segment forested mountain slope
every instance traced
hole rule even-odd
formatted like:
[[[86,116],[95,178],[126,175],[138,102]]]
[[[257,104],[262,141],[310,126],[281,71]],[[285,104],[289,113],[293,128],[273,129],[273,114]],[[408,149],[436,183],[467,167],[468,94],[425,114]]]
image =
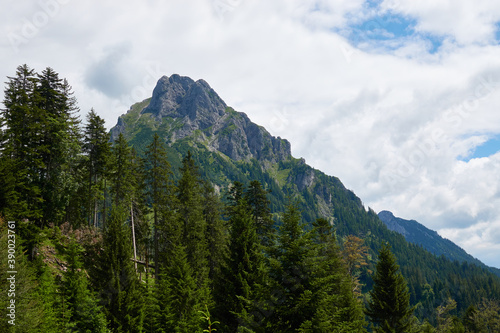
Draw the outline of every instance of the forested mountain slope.
[[[487,266],[480,261],[469,254],[463,249],[451,241],[440,236],[436,231],[428,229],[420,223],[414,220],[407,220],[394,216],[390,211],[382,211],[378,213],[379,218],[384,222],[389,229],[403,235],[408,242],[419,245],[430,252],[438,256],[442,255],[451,260],[470,263],[478,266],[487,268],[498,276],[500,276],[500,270],[496,268]]]
[[[288,197],[299,199],[303,220],[310,225],[317,217],[322,217],[334,224],[339,239],[353,234],[363,239],[370,250],[371,260],[361,276],[361,280],[365,285],[363,290],[369,290],[372,283],[366,271],[374,266],[375,255],[384,241],[390,242],[410,288],[412,304],[420,304],[415,313],[421,317],[426,316],[450,297],[456,301],[458,313],[463,313],[470,304],[478,303],[482,297],[500,298],[500,279],[483,267],[466,262],[458,263],[442,257],[438,257],[418,246],[406,241],[402,235],[389,230],[373,210],[365,208],[359,198],[344,186],[338,178],[326,174],[307,165],[304,160],[291,156],[289,141],[271,136],[263,127],[253,124],[246,115],[227,106],[214,90],[203,80],[195,81],[187,77],[173,75],[159,80],[151,98],[132,106],[128,112],[120,117],[111,131],[113,139],[121,133],[139,153],[156,133],[168,144],[168,158],[174,170],[178,170],[183,156],[189,151],[200,168],[200,174],[222,193],[227,190],[229,184],[238,181],[248,185],[251,180],[258,180],[269,193],[272,213],[276,216],[283,212]],[[174,178],[180,177],[174,173]]]

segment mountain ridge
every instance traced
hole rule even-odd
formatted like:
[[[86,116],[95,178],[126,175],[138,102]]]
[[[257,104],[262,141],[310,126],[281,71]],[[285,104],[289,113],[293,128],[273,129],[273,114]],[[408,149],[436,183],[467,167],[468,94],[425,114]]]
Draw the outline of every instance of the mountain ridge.
[[[457,302],[457,310],[463,313],[465,304],[479,301],[484,293],[500,298],[500,279],[487,269],[474,264],[454,262],[444,257],[438,257],[419,246],[406,241],[403,235],[390,231],[373,210],[364,206],[361,200],[336,177],[328,175],[306,164],[304,158],[296,158],[291,155],[291,145],[287,140],[273,136],[264,128],[252,122],[245,113],[236,111],[227,105],[205,81],[173,75],[162,77],[155,88],[152,97],[134,105],[122,116],[111,130],[112,137],[116,138],[120,132],[134,149],[141,153],[156,132],[167,145],[167,155],[176,179],[182,158],[189,151],[199,167],[200,176],[222,194],[236,181],[246,184],[257,179],[267,191],[274,220],[279,221],[287,203],[291,200],[298,202],[304,223],[310,228],[317,218],[325,218],[333,224],[340,244],[349,234],[362,238],[369,249],[369,265],[361,270],[359,278],[363,285],[363,292],[370,290],[373,282],[368,271],[373,270],[377,255],[382,243],[389,241],[397,258],[403,274],[407,279],[411,294],[411,302],[415,305],[425,297],[423,285],[428,284],[433,288],[434,298],[426,300],[424,306],[418,309],[417,314],[421,318],[441,304],[451,295]],[[476,292],[477,286],[481,286],[482,293]],[[459,302],[464,297],[468,297],[467,302]]]
[[[417,221],[413,220],[408,220],[395,216],[391,211],[383,210],[377,214],[381,221],[391,230],[403,235],[408,242],[419,245],[430,252],[438,256],[442,255],[451,260],[456,260],[460,262],[468,262],[483,267],[485,267],[500,277],[500,270],[497,268],[488,266],[468,253],[463,249],[452,241],[442,237],[435,231],[428,228]]]

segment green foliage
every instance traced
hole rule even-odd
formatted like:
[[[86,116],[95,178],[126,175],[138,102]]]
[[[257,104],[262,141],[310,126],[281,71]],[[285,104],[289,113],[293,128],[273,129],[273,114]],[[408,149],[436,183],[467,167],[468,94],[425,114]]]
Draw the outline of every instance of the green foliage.
[[[259,239],[256,230],[256,226],[252,217],[252,209],[240,192],[241,188],[236,184],[235,189],[231,200],[232,204],[229,214],[230,235],[229,240],[229,252],[225,268],[222,272],[222,278],[220,282],[216,299],[219,303],[219,317],[228,331],[235,331],[241,327],[251,327],[259,324],[247,314],[258,310],[254,307],[262,301],[263,296],[259,293],[266,282],[266,272],[264,266],[264,257]]]
[[[66,299],[68,310],[71,314],[70,321],[74,324],[73,329],[79,332],[91,332],[102,333],[107,332],[106,323],[106,319],[99,306],[97,297],[89,290],[89,283],[80,258],[83,250],[79,244],[74,239],[69,242],[67,253],[67,269],[63,274],[64,279],[62,286]]]
[[[10,218],[18,220],[27,219],[35,221],[39,227],[45,225],[49,222],[61,223],[69,198],[74,192],[74,180],[71,172],[79,147],[78,119],[74,114],[77,110],[70,86],[66,81],[61,79],[53,69],[47,67],[40,75],[26,65],[18,66],[15,77],[9,77],[3,103],[6,107],[0,110],[0,123],[3,127],[0,140],[0,168],[6,174],[2,177],[6,184],[0,191],[0,212]]]
[[[217,329],[212,327],[212,326],[216,324],[220,324],[220,322],[216,321],[212,322],[211,318],[210,313],[207,306],[205,304],[205,310],[203,311],[197,311],[202,314],[202,317],[199,319],[206,321],[208,325],[208,329],[204,329],[203,332],[207,332],[209,333],[217,331]]]
[[[0,113],[0,215],[16,220],[18,235],[24,249],[17,252],[19,288],[19,317],[24,322],[16,328],[22,332],[103,331],[110,329],[116,332],[201,332],[208,327],[200,319],[200,310],[211,327],[210,310],[219,321],[217,330],[233,332],[363,332],[365,324],[360,303],[362,298],[368,303],[373,323],[382,326],[377,316],[386,315],[387,303],[396,304],[391,318],[398,317],[409,332],[443,331],[458,332],[485,332],[498,330],[498,304],[491,300],[500,298],[500,280],[481,267],[434,256],[387,229],[371,209],[366,210],[361,201],[338,180],[308,166],[303,159],[274,155],[269,139],[265,134],[259,157],[233,160],[213,148],[213,127],[198,130],[191,136],[179,138],[172,135],[185,125],[181,118],[163,117],[160,123],[150,113],[142,113],[149,99],[137,104],[120,120],[124,135],[112,130],[114,143],[112,148],[102,119],[92,110],[83,129],[74,113],[77,109],[69,84],[49,67],[40,74],[24,65],[7,81],[3,108]],[[235,135],[243,115],[227,107],[219,133],[238,145]],[[64,240],[57,227],[65,219],[76,229],[87,225],[92,227],[75,230],[75,241]],[[57,269],[51,266],[44,253],[49,248],[56,248]],[[374,280],[369,276],[375,262],[371,259],[381,250]],[[394,255],[380,247],[381,240],[391,243]],[[229,194],[222,208],[219,192]],[[381,291],[390,288],[397,297],[392,298]],[[394,283],[382,285],[384,275]],[[286,209],[286,197],[295,201]],[[131,243],[131,234],[136,236],[137,242]]]
[[[399,267],[396,262],[396,259],[390,250],[389,246],[386,242],[382,247],[379,253],[379,258],[373,278],[374,283],[372,291],[369,293],[370,299],[367,305],[366,312],[375,326],[376,332],[396,332],[403,333],[408,332],[411,323],[410,320],[414,309],[409,304],[410,295],[404,277],[399,271]]]
[[[105,204],[105,193],[106,187],[105,182],[108,175],[109,158],[111,150],[111,146],[109,142],[109,136],[106,132],[103,119],[97,115],[93,108],[87,115],[87,124],[85,127],[83,149],[86,158],[82,160],[82,165],[85,170],[85,180],[81,182],[85,187],[85,210],[88,226],[102,226],[99,219],[100,215],[100,210],[99,203]],[[106,212],[103,212],[101,222],[105,217]]]
[[[131,260],[132,252],[129,230],[125,228],[126,212],[118,207],[114,207],[112,211],[109,223],[104,229],[103,240],[103,248],[102,255],[100,259],[100,269],[99,276],[95,277],[100,295],[100,299],[104,309],[110,328],[118,332],[140,332],[142,329],[142,325],[144,317],[144,288],[140,285]]]
[[[155,276],[157,280],[161,272],[160,257],[160,244],[159,240],[162,235],[161,228],[166,229],[171,216],[171,212],[173,209],[173,185],[171,179],[171,172],[170,165],[167,159],[167,154],[165,145],[156,132],[152,141],[147,147],[142,161],[143,185],[143,190],[148,204],[151,208],[153,213],[153,238],[155,271]]]
[[[275,308],[270,320],[273,331],[283,332],[296,330],[309,324],[315,314],[313,288],[314,284],[313,273],[315,269],[315,263],[316,249],[313,245],[313,233],[304,231],[304,226],[301,221],[300,212],[296,203],[289,205],[283,216],[282,224],[279,228],[276,247],[271,250],[271,262],[270,273],[276,292]]]

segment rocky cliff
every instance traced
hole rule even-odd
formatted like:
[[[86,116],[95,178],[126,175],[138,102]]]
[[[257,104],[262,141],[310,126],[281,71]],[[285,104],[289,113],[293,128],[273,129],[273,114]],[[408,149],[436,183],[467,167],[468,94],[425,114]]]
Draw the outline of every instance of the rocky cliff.
[[[262,127],[250,121],[247,115],[241,112],[237,112],[228,106],[204,80],[195,81],[190,78],[177,75],[173,75],[169,77],[164,76],[159,80],[150,99],[132,107],[127,114],[120,117],[117,124],[112,130],[112,135],[115,139],[119,132],[124,133],[132,142],[138,133],[132,133],[137,128],[141,115],[150,115],[154,122],[139,124],[140,128],[147,124],[150,130],[159,132],[168,144],[172,144],[177,141],[187,137],[193,137],[212,151],[218,151],[236,161],[247,160],[254,158],[262,162],[276,163],[281,160],[285,160],[291,157],[290,143],[286,140],[272,136]]]

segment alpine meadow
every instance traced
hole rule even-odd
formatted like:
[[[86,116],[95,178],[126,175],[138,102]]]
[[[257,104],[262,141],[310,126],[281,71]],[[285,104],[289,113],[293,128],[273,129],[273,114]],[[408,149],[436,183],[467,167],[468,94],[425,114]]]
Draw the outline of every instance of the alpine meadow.
[[[159,78],[150,98],[132,105],[109,131],[98,110],[88,110],[83,120],[70,82],[49,66],[40,72],[24,63],[7,76],[0,117],[0,332],[39,333],[64,332],[180,332],[184,333],[287,332],[464,332],[500,332],[500,272],[467,254],[464,250],[414,221],[400,220],[389,212],[380,212],[380,217],[338,179],[308,165],[304,159],[292,156],[290,142],[271,133],[228,105],[207,82],[175,74]]]

